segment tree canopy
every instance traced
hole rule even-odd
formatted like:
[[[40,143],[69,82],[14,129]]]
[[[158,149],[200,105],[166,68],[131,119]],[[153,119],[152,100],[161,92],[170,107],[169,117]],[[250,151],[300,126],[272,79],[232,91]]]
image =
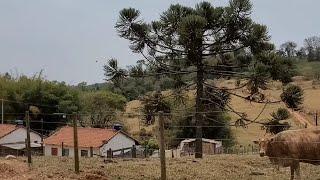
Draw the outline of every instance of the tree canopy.
[[[65,121],[59,115],[53,116],[53,113],[63,113],[68,114],[79,111],[79,104],[78,91],[70,87],[63,82],[54,82],[46,80],[42,77],[42,73],[39,73],[30,78],[26,76],[13,77],[9,75],[0,76],[0,95],[1,99],[4,99],[4,108],[5,120],[9,123],[14,123],[13,120],[18,119],[25,119],[25,111],[30,111],[32,120],[31,123],[32,128],[40,130],[42,127],[46,130],[55,130],[56,126],[60,126],[59,121]],[[50,121],[58,123],[48,124]],[[44,122],[42,123],[42,118]]]
[[[290,84],[285,87],[284,88],[282,95],[281,93],[281,98],[283,102],[285,102],[288,107],[293,109],[297,109],[303,102],[303,90],[299,86],[291,84]]]
[[[80,122],[82,126],[89,126],[99,128],[112,127],[113,123],[117,122],[117,111],[123,111],[126,103],[126,99],[123,96],[109,92],[110,91],[92,91],[94,92],[89,92],[83,93],[80,97],[81,103],[80,103],[82,111],[80,111],[88,116],[83,116]]]
[[[174,90],[177,96],[194,84],[196,91],[194,109],[195,120],[191,123],[196,127],[195,134],[197,138],[196,153],[196,157],[202,157],[201,138],[203,135],[202,127],[209,118],[200,112],[209,111],[213,111],[219,108],[226,111],[226,104],[220,104],[220,107],[216,107],[217,99],[220,99],[222,94],[229,93],[226,89],[221,89],[206,80],[224,77],[237,77],[248,81],[246,86],[251,91],[247,99],[254,100],[253,96],[260,97],[257,101],[264,102],[265,98],[261,94],[260,89],[265,89],[265,84],[270,74],[270,66],[272,66],[269,60],[270,54],[275,53],[273,44],[269,43],[270,37],[267,32],[267,27],[254,22],[251,18],[251,14],[252,6],[249,0],[231,0],[228,6],[222,7],[217,7],[208,2],[202,2],[198,4],[193,8],[184,6],[179,4],[172,5],[160,15],[160,18],[149,23],[143,21],[140,17],[140,11],[133,8],[126,8],[120,11],[119,18],[115,26],[120,37],[127,39],[130,43],[130,48],[133,52],[141,54],[145,59],[145,65],[152,67],[152,71],[145,71],[140,64],[128,70],[124,70],[115,66],[117,64],[114,59],[110,60],[107,65],[106,72],[107,78],[116,84],[123,79],[130,77],[144,77],[153,76],[158,77],[166,76],[174,80]],[[247,72],[238,72],[244,64],[239,64],[240,61],[245,64]],[[205,95],[209,90],[212,96]],[[193,78],[186,80],[186,76]],[[241,116],[240,120],[247,120]],[[237,58],[231,59],[232,56]]]
[[[97,90],[88,88],[87,83],[81,83],[78,87],[68,85],[63,82],[49,81],[43,78],[42,73],[40,72],[32,77],[28,77],[23,75],[15,77],[8,74],[0,75],[0,99],[3,99],[4,103],[4,117],[5,123],[15,123],[14,120],[21,120],[25,119],[25,112],[30,110],[31,128],[42,133],[47,134],[53,131],[58,127],[63,126],[70,122],[72,117],[70,116],[74,113],[78,113],[87,114],[89,118],[80,119],[84,126],[85,125],[95,127],[110,127],[112,122],[117,120],[116,112],[124,110],[126,100],[122,95],[114,94],[107,90]]]

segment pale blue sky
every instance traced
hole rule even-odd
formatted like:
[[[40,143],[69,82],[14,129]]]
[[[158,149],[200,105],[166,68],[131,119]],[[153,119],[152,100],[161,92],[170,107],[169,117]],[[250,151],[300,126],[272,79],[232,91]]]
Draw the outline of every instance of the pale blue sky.
[[[103,73],[102,66],[104,62],[101,57],[117,58],[122,66],[135,63],[139,56],[134,54],[129,50],[127,41],[119,38],[114,28],[120,9],[127,7],[134,7],[140,10],[144,19],[148,21],[158,18],[160,13],[173,3],[179,3],[191,6],[201,1],[195,0],[117,0],[4,0],[0,0],[0,73],[10,72],[31,75],[43,69],[47,79],[52,80],[64,81],[71,84],[75,84],[82,81],[87,81],[88,83],[103,82]],[[267,25],[273,42],[277,45],[291,39],[301,45],[305,36],[320,35],[320,21],[319,0],[253,0],[253,18],[256,22]],[[221,5],[226,4],[227,0],[211,0],[212,4]]]

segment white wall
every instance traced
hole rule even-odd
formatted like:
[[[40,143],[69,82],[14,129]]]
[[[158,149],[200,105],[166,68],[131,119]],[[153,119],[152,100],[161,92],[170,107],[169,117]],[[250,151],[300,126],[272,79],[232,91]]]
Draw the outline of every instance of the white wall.
[[[92,153],[104,156],[107,156],[107,150],[109,150],[111,148],[113,150],[132,147],[134,144],[135,146],[135,141],[125,135],[121,133],[119,133],[113,137],[108,143],[103,145],[100,149],[94,148]],[[52,156],[51,153],[51,148],[58,148],[58,156],[62,156],[62,151],[61,146],[51,145],[49,145],[45,144],[45,156]],[[67,149],[69,149],[69,157],[74,157],[74,148],[65,146],[64,148]],[[88,155],[90,155],[90,148],[83,148],[79,147],[79,157],[81,154],[81,150],[88,150]],[[120,152],[116,153],[114,155],[122,153]]]
[[[51,151],[52,148],[58,148],[58,155],[56,156],[62,156],[62,150],[61,146],[51,145],[45,145],[44,150],[45,148],[45,156],[52,156]],[[75,148],[71,147],[64,146],[64,149],[69,149],[69,156],[67,157],[74,157],[74,149]],[[81,150],[87,150],[88,152],[88,156],[90,156],[90,148],[83,148],[79,147],[78,153],[79,151],[79,157],[81,157]],[[100,155],[100,152],[98,148],[93,148],[93,154],[97,154]]]
[[[3,143],[9,143],[24,142],[27,137],[27,130],[24,128],[19,128],[9,134],[5,136],[0,139],[0,144]],[[36,141],[40,144],[42,141],[41,137],[40,135],[33,132],[30,132],[30,142],[33,143]]]
[[[106,156],[107,156],[107,149],[108,151],[111,147],[112,150],[117,150],[119,149],[133,147],[131,146],[135,145],[135,141],[132,139],[121,133],[119,133],[115,136],[110,140],[109,140],[107,144],[103,145],[100,149],[101,155]],[[116,153],[114,155],[122,153],[120,152]]]
[[[52,145],[44,145],[44,150],[45,148],[44,152],[45,156],[51,156],[51,148],[58,148],[58,156],[61,156],[62,151],[61,153],[61,147]],[[70,151],[69,153],[71,153]]]

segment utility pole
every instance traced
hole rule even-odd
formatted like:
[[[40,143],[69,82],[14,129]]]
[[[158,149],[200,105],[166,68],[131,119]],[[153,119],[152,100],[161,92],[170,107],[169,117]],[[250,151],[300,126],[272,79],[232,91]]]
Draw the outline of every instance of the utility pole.
[[[27,136],[27,141],[26,146],[28,161],[28,165],[30,169],[31,167],[32,162],[31,155],[31,147],[30,132],[30,120],[29,111],[26,111],[26,120]]]
[[[65,156],[64,151],[64,142],[62,142],[61,145],[61,156]]]
[[[2,111],[1,110],[2,114],[1,123],[4,124],[4,99],[1,99],[2,109],[1,107]]]
[[[318,112],[316,110],[315,117],[315,123],[317,127],[318,125]]]
[[[160,153],[161,169],[161,180],[166,180],[166,162],[165,151],[164,134],[164,117],[163,112],[159,112],[159,127],[160,135],[159,133],[160,137]]]
[[[41,118],[41,147],[43,155],[45,154],[45,152],[44,154],[45,150],[43,145],[44,141],[44,131],[43,127],[44,129],[43,124],[43,118]]]
[[[196,133],[195,150],[195,158],[203,158],[202,137],[203,136],[202,129],[202,120],[203,118],[201,113],[196,112]]]
[[[74,138],[74,159],[75,167],[75,171],[78,175],[79,171],[79,158],[78,143],[78,138],[77,127],[77,123],[78,115],[74,113],[73,116],[74,116],[73,118],[73,122]]]

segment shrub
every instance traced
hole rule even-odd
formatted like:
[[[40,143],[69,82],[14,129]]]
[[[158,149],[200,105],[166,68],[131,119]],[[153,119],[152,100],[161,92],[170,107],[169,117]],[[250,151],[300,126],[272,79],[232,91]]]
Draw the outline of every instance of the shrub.
[[[289,84],[284,89],[282,94],[281,95],[281,99],[287,106],[287,107],[291,108],[296,109],[303,103],[303,91],[300,86]]]
[[[279,120],[284,120],[289,118],[290,114],[288,110],[284,108],[280,108],[276,111],[278,112],[274,112],[270,115],[274,118],[272,119]]]
[[[276,134],[282,131],[288,130],[290,127],[289,123],[287,122],[285,122],[281,123],[282,120],[285,120],[289,118],[290,114],[288,110],[284,108],[280,108],[275,112],[271,113],[272,119],[268,120],[270,121],[268,122],[263,125],[263,129],[265,129],[267,133]]]

